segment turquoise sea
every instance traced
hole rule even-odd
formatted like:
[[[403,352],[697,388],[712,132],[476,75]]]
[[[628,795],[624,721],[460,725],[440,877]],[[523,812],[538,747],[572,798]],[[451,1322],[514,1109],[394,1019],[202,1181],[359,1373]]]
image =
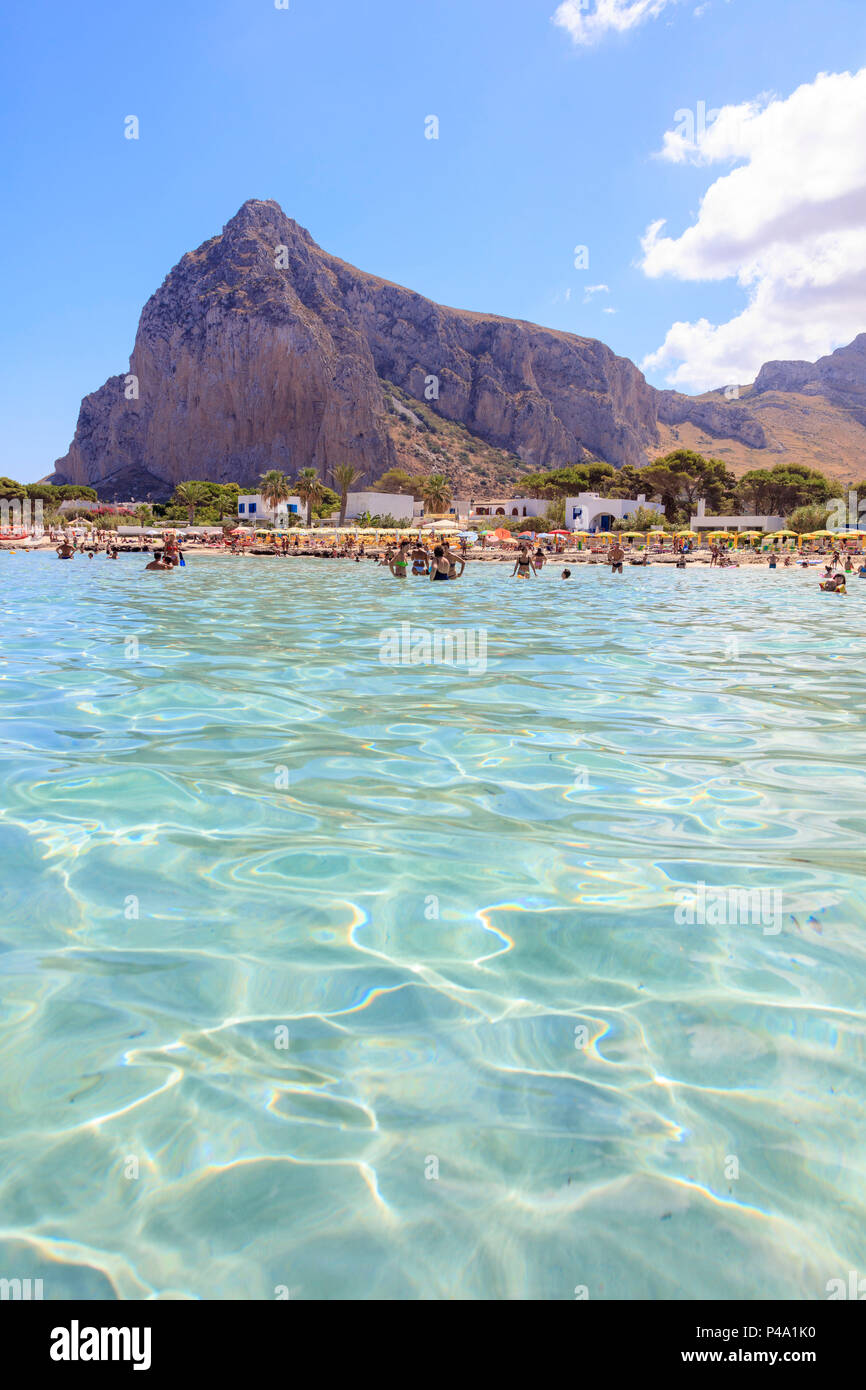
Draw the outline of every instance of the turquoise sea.
[[[815,571],[581,570],[562,583],[557,566],[521,585],[504,566],[470,566],[458,585],[395,580],[369,563],[194,557],[178,574],[143,574],[144,557],[60,563],[53,554],[0,555],[0,865],[0,1277],[43,1278],[45,1299],[825,1299],[828,1280],[866,1273],[866,854],[866,581],[852,580],[847,599],[819,594]],[[472,634],[472,662],[401,663],[386,630],[402,626],[401,654],[447,653],[434,628]]]

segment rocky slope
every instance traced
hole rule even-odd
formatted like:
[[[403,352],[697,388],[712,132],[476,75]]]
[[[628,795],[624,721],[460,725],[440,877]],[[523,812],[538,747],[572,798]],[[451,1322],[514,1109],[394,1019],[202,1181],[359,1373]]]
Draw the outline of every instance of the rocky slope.
[[[677,402],[688,402],[686,410],[662,407],[659,413],[659,442],[662,450],[683,446],[723,458],[735,472],[789,462],[805,463],[844,483],[866,479],[866,334],[861,334],[850,344],[814,362],[776,361],[765,364],[753,384],[738,388],[738,398],[729,401],[723,391],[695,398],[677,397]],[[735,413],[747,422],[745,429],[727,425]]]
[[[737,468],[780,461],[793,444],[777,420],[779,397],[826,403],[834,416],[863,431],[863,457],[866,461],[866,383],[864,339],[818,364],[767,364],[755,384],[730,402],[722,392],[694,398],[650,387],[636,366],[597,341],[500,317],[445,308],[411,291],[361,272],[325,252],[272,201],[251,200],[215,238],[183,257],[143,309],[127,374],[115,376],[83,401],[73,443],[50,480],[93,484],[104,498],[161,498],[184,478],[251,483],[270,467],[291,473],[312,464],[325,479],[337,463],[352,462],[370,485],[389,467],[406,464],[405,429],[424,431],[396,408],[391,383],[402,392],[404,411],[413,400],[447,424],[436,447],[429,440],[408,450],[428,469],[436,463],[459,488],[512,485],[525,470],[560,466],[589,457],[639,465],[681,442],[727,458]]]

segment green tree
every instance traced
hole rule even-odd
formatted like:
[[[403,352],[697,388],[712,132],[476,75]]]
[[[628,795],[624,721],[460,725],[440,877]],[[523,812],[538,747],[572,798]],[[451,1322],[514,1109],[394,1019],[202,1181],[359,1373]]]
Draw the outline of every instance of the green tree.
[[[566,529],[565,502],[565,497],[552,499],[547,505],[545,511],[545,515],[546,529]]]
[[[825,529],[830,515],[830,509],[822,506],[804,506],[795,509],[787,519],[787,527],[800,535],[819,530]]]
[[[844,495],[841,486],[818,471],[800,464],[779,464],[771,469],[750,470],[739,480],[737,492],[744,505],[751,504],[757,514],[781,514],[803,506],[815,506]]]
[[[628,517],[620,521],[613,522],[612,530],[621,532],[630,531],[648,531],[652,529],[659,529],[665,525],[665,517],[657,511],[640,506]]]
[[[187,481],[176,485],[172,500],[176,504],[186,509],[190,526],[194,526],[196,508],[208,500],[208,492],[207,485],[200,481]]]
[[[692,450],[678,449],[639,470],[641,483],[640,490],[650,496],[659,495],[668,521],[688,520],[698,500],[705,498],[711,511],[722,512],[735,496],[737,480],[722,460],[708,459]]]
[[[375,484],[373,490],[379,492],[413,496],[420,499],[420,479],[399,468],[391,468],[384,473]]]
[[[24,499],[27,495],[26,486],[11,479],[4,477],[0,477],[0,498],[11,499]]]
[[[290,481],[284,473],[276,469],[271,469],[261,476],[259,491],[267,507],[273,510],[275,514],[280,505],[288,500],[292,494]]]
[[[313,507],[321,502],[325,489],[316,469],[312,467],[308,467],[301,470],[296,481],[296,487],[298,495],[307,508],[307,525],[312,526],[312,515]]]
[[[88,486],[75,484],[60,485],[58,490],[60,500],[83,500],[98,501],[98,496],[96,490]]]
[[[345,523],[349,491],[362,476],[362,472],[350,464],[342,464],[331,469],[332,477],[339,489],[340,507],[339,527],[343,527]]]
[[[433,513],[444,513],[450,504],[451,496],[451,486],[444,474],[430,474],[423,480],[422,489],[422,495],[425,506]]]

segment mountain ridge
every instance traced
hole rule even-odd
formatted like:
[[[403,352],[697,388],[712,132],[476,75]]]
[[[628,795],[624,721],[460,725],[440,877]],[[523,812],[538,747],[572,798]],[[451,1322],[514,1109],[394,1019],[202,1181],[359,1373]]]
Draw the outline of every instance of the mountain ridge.
[[[142,309],[128,373],[114,376],[82,401],[75,437],[48,480],[94,485],[104,497],[168,495],[178,482],[191,477],[247,483],[273,466],[291,473],[312,464],[326,480],[337,463],[353,462],[370,485],[388,468],[407,464],[388,399],[389,382],[454,428],[466,448],[446,455],[453,484],[476,489],[489,483],[492,471],[499,486],[518,485],[521,473],[599,458],[618,466],[642,464],[673,447],[701,444],[737,470],[784,461],[796,445],[778,422],[779,403],[819,401],[864,437],[854,445],[866,465],[866,333],[817,363],[768,363],[737,400],[712,392],[695,397],[651,387],[635,364],[594,339],[503,316],[447,307],[331,256],[271,199],[246,201],[221,232],[181,258]]]

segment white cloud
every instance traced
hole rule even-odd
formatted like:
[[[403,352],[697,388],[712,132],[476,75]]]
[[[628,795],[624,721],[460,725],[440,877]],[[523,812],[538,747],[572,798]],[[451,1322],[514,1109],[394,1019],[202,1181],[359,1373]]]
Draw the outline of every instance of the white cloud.
[[[644,371],[666,371],[669,384],[694,391],[752,379],[765,360],[792,358],[814,360],[866,329],[866,68],[857,73],[823,74],[785,98],[771,97],[722,109],[702,134],[697,121],[693,139],[685,113],[677,112],[678,128],[665,134],[661,156],[670,162],[730,166],[705,192],[695,222],[678,237],[666,235],[664,219],[651,224],[644,236],[642,268],[649,277],[668,275],[686,281],[736,280],[747,293],[747,306],[729,322],[716,325],[705,319],[673,324],[660,348],[643,361]]]
[[[651,19],[658,18],[665,9],[680,0],[563,0],[553,17],[554,23],[566,29],[577,44],[589,45],[604,37],[610,32],[625,32]]]
[[[605,283],[586,287],[583,300],[584,304],[590,303],[594,295],[601,294],[610,294],[609,288]]]

